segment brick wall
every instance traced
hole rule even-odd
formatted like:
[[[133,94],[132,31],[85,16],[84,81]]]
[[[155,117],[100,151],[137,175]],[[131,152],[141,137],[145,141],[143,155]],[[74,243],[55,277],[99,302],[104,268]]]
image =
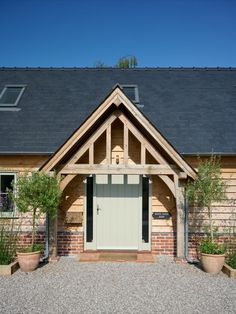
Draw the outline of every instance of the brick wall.
[[[73,231],[59,231],[58,234],[58,255],[61,256],[73,255],[83,252],[84,247],[83,232]]]
[[[75,255],[83,251],[84,244],[83,243],[83,232],[67,231],[59,231],[58,234],[58,255],[63,256],[71,255]],[[19,247],[29,246],[31,243],[31,232],[22,232],[19,237]],[[36,241],[34,241],[38,244],[45,244],[45,233],[43,232],[37,232],[36,235]]]
[[[31,245],[32,235],[32,233],[30,232],[21,232],[19,235],[19,246],[22,247]],[[44,244],[45,242],[45,233],[43,232],[37,232],[35,236],[35,243],[38,244]]]
[[[162,255],[166,255],[175,256],[176,254],[176,233],[172,232],[165,232],[167,233],[161,232],[154,232],[156,233],[152,233],[152,249],[151,249],[153,254]],[[198,256],[198,249],[200,241],[206,236],[204,233],[189,233],[189,239],[188,252],[189,257],[197,258]],[[219,243],[223,243],[225,244],[227,248],[231,248],[236,249],[236,236],[233,238],[225,234],[220,234],[215,237],[215,241]]]
[[[199,244],[201,241],[206,235],[203,233],[190,233],[189,236],[189,243],[188,247],[189,251],[189,256],[194,258],[199,257],[199,253],[198,250]],[[219,234],[215,236],[215,241],[222,244],[225,244],[227,249],[236,249],[236,235],[233,237],[230,236],[226,234]]]
[[[151,249],[153,254],[164,255],[169,255],[174,256],[176,253],[176,234],[173,232],[153,232],[151,238],[152,243],[151,244]]]
[[[75,255],[84,251],[84,237],[83,232],[75,231],[58,231],[58,255],[61,256]],[[172,232],[153,232],[151,238],[151,249],[153,254],[175,256],[176,254],[176,233]],[[198,257],[198,249],[200,241],[205,237],[204,233],[189,233],[189,256],[194,258]],[[224,234],[222,234],[215,237],[215,240],[220,243],[225,243],[227,247],[231,248],[236,249],[236,236],[233,238]],[[19,246],[29,246],[31,243],[31,232],[21,232],[20,237]],[[44,232],[36,232],[36,244],[45,244],[45,236]]]

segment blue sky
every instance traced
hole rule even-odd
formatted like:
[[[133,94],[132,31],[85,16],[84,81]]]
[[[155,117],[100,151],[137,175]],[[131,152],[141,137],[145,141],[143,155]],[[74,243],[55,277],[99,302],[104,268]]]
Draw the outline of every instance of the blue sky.
[[[24,0],[0,0],[0,31],[1,35],[0,48],[0,66],[93,66],[97,60],[113,66],[120,57],[128,55],[136,55],[139,66],[236,66],[236,0],[118,0]]]

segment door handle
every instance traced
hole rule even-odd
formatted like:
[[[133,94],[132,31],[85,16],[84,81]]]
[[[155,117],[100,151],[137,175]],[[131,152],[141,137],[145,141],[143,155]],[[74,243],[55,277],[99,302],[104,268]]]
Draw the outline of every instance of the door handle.
[[[101,212],[101,207],[100,209],[99,205],[97,205],[97,213],[98,215],[100,210]]]

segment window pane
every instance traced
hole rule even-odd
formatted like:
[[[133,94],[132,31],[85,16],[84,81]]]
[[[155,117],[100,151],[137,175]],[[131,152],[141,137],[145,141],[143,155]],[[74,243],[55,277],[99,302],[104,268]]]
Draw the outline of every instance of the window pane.
[[[0,176],[1,182],[0,186],[1,188],[1,192],[6,192],[8,188],[9,189],[12,190],[12,184],[14,180],[14,175],[2,175]]]
[[[93,240],[93,177],[87,177],[87,186],[86,184],[87,190],[87,211],[87,218],[86,235],[86,241],[88,242],[92,242]]]
[[[12,201],[10,199],[7,191],[13,189],[12,184],[14,180],[14,175],[0,175],[0,212],[12,212],[14,209],[14,205]]]
[[[5,91],[0,100],[0,103],[3,104],[15,104],[16,101],[22,89],[22,87],[7,87]]]
[[[149,178],[145,177],[143,177],[142,184],[142,240],[146,243],[150,242],[149,241]]]
[[[123,90],[127,97],[133,101],[136,101],[135,92],[135,87],[123,87]]]

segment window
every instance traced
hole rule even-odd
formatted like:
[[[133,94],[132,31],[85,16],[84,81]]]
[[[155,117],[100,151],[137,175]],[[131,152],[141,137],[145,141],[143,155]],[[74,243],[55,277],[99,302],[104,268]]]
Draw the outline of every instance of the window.
[[[0,215],[3,213],[13,213],[14,211],[14,205],[12,201],[9,197],[9,190],[13,190],[13,183],[14,183],[16,179],[16,175],[13,173],[0,173]]]
[[[125,94],[130,100],[136,104],[140,103],[139,102],[139,95],[138,86],[136,85],[121,85],[122,89]]]
[[[6,107],[17,106],[18,103],[24,91],[26,86],[24,85],[6,85],[0,95],[0,106]]]

